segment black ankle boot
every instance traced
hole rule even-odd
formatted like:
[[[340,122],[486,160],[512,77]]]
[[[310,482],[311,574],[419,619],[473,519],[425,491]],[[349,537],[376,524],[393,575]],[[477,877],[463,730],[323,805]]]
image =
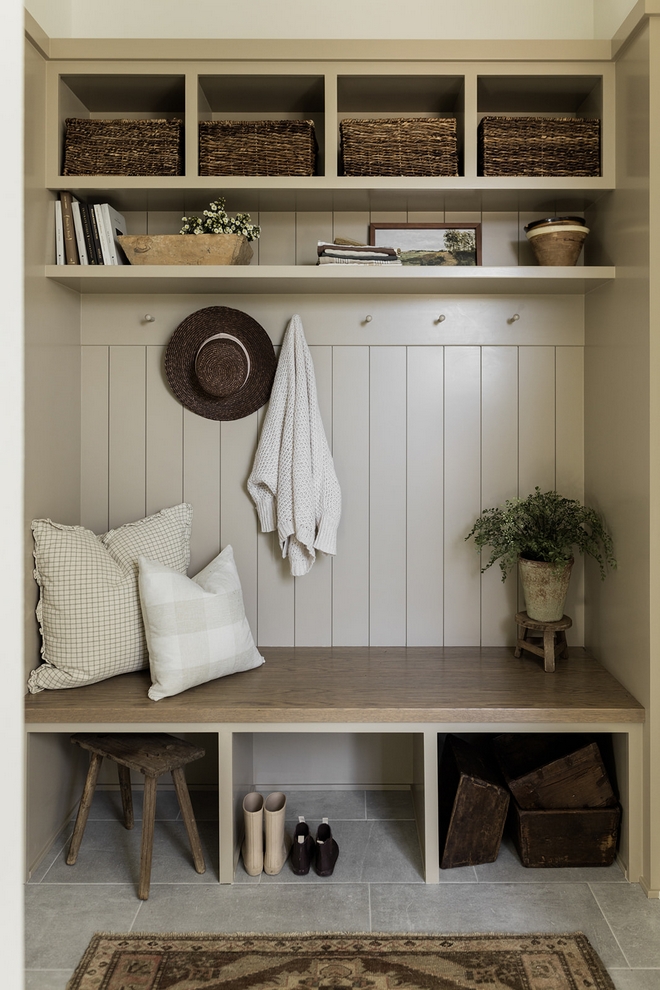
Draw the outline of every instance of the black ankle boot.
[[[331,829],[328,824],[328,819],[324,818],[317,831],[316,838],[316,858],[315,869],[318,876],[325,877],[332,875],[339,852],[338,846],[332,835]]]
[[[314,851],[314,841],[309,831],[309,828],[302,816],[301,816],[294,832],[293,843],[291,850],[291,863],[292,871],[297,875],[306,875],[309,871]]]

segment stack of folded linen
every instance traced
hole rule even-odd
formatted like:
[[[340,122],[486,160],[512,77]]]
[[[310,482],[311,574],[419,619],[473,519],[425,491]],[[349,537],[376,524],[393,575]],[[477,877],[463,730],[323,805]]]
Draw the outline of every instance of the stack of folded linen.
[[[401,265],[402,263],[394,248],[367,245],[318,242],[318,264],[347,264],[370,265]]]

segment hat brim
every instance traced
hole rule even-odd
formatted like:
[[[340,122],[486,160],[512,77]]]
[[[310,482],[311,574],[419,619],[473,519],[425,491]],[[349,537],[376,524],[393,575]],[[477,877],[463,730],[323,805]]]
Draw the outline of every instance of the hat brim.
[[[269,399],[275,374],[277,361],[272,341],[262,326],[246,313],[232,308],[214,306],[198,310],[181,322],[170,339],[165,356],[165,372],[172,391],[182,404],[196,414],[208,419],[223,421],[235,420],[248,416],[263,406]],[[248,378],[239,390],[226,397],[211,396],[200,386],[195,373],[195,362],[198,353],[205,341],[220,333],[231,334],[244,345],[250,360]]]

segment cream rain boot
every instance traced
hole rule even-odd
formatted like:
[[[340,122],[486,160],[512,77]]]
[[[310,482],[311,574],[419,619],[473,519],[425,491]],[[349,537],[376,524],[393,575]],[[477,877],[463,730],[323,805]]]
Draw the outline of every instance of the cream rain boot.
[[[249,876],[259,876],[263,870],[264,862],[263,810],[264,806],[263,796],[256,792],[249,792],[243,800],[243,808],[245,835],[242,847],[242,853],[245,869]]]
[[[268,795],[264,805],[265,844],[264,867],[264,872],[269,875],[279,874],[288,856],[291,844],[290,837],[285,834],[286,796],[281,792],[274,792]]]

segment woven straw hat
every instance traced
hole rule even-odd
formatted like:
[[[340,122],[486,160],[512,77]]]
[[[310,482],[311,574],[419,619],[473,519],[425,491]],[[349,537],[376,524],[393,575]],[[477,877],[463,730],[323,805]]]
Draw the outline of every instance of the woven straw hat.
[[[165,370],[171,389],[184,406],[199,415],[209,419],[227,421],[248,416],[266,403],[270,395],[277,363],[273,345],[266,331],[249,315],[233,308],[212,306],[199,310],[189,316],[177,327],[168,344],[165,357]]]

